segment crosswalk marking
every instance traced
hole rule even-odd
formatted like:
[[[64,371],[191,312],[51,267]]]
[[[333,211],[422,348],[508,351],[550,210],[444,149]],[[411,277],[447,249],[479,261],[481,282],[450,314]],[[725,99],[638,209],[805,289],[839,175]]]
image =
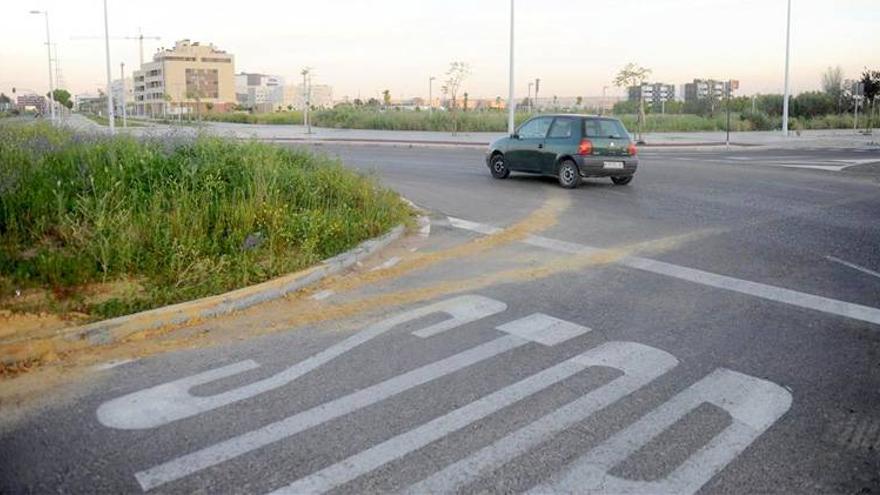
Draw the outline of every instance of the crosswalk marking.
[[[595,448],[579,459],[559,476],[552,477],[549,482],[534,488],[530,493],[604,493],[627,494],[667,493],[688,494],[694,493],[733,460],[790,408],[792,400],[791,394],[779,385],[725,369],[715,371]],[[728,412],[731,417],[731,424],[662,479],[650,481],[629,480],[610,474],[611,470],[703,403],[709,403]]]
[[[638,368],[645,364],[632,362],[634,358],[640,357],[638,351],[645,346],[615,342],[599,347],[563,362],[495,392],[422,425],[293,483],[272,493],[272,495],[314,493],[324,493],[388,463],[392,462],[445,436],[566,379],[588,368],[595,366],[606,366],[609,361],[615,361],[618,368]],[[665,354],[659,360],[674,363],[674,358]],[[658,371],[646,371],[644,375],[650,375]]]
[[[308,429],[340,417],[471,366],[527,344],[534,341],[508,333],[489,342],[402,374],[384,381],[249,432],[177,458],[149,469],[136,473],[136,477],[141,486],[147,490],[181,478],[289,437]],[[405,314],[429,314],[437,311],[426,312],[415,310]],[[565,334],[570,338],[576,336],[572,331]],[[578,335],[590,331],[585,326]],[[561,338],[554,338],[555,342],[561,342]]]
[[[189,392],[194,387],[258,368],[259,364],[251,360],[244,361],[225,366],[129,394],[102,404],[97,411],[98,420],[106,426],[121,429],[143,429],[156,427],[199,414],[261,394],[288,384],[350,350],[400,325],[434,313],[447,313],[451,318],[423,329],[426,334],[436,334],[505,311],[506,304],[482,296],[466,295],[443,301],[406,312],[378,323],[311,357],[272,376],[247,385],[210,396],[194,396]]]
[[[582,355],[579,360],[592,366],[610,367],[623,371],[623,375],[543,417],[437,472],[433,475],[407,488],[404,492],[415,495],[427,493],[454,492],[483,475],[507,463],[565,430],[641,388],[666,373],[677,365],[677,359],[663,351],[640,344],[627,342],[611,342],[598,347]]]

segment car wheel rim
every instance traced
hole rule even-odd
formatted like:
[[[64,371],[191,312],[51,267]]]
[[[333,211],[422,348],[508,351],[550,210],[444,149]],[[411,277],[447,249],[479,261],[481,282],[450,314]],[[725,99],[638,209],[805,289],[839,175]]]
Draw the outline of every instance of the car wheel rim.
[[[563,174],[563,179],[566,184],[568,184],[572,182],[574,178],[574,174],[572,169],[569,165],[563,168],[562,176]]]
[[[503,173],[504,169],[504,164],[503,160],[499,159],[494,162],[494,169],[496,173]]]

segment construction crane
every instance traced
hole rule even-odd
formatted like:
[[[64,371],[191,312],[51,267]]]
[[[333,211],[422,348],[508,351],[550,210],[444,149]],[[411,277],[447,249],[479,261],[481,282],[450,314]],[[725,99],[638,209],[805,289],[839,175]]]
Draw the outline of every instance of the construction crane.
[[[144,35],[139,27],[137,36],[132,36],[112,37],[109,39],[122,40],[136,40],[139,44],[139,67],[144,65],[144,47],[143,43],[145,39],[150,40],[160,40],[162,37]],[[74,40],[85,40],[104,39],[104,36],[76,36],[69,39]]]

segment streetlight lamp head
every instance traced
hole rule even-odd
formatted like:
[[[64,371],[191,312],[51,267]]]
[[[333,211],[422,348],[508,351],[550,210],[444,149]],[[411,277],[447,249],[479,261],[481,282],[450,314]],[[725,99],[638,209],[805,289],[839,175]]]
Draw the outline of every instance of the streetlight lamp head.
[[[37,10],[32,10],[28,12],[31,14],[41,14],[44,12]]]

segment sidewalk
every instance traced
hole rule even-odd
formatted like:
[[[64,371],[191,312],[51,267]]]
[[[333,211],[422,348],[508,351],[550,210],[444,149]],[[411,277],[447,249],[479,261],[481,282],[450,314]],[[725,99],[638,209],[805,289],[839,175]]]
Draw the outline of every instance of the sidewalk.
[[[179,126],[160,124],[128,129],[127,132],[137,135],[153,135],[166,133],[171,131],[186,134],[194,134],[200,131],[215,135],[243,139],[253,139],[276,141],[335,142],[386,144],[434,145],[484,147],[494,140],[507,133],[487,132],[464,132],[453,134],[448,132],[426,131],[400,131],[353,129],[312,128],[311,135],[302,125],[265,125],[206,122],[198,126]],[[783,137],[780,131],[735,132],[730,134],[731,145],[738,146],[780,148],[802,148],[807,147],[840,148],[880,147],[880,135],[864,136],[852,130],[806,130],[799,136],[794,132],[787,138]],[[725,131],[702,132],[645,133],[646,148],[652,148],[720,146],[725,144],[726,135]],[[66,121],[75,127],[91,129],[102,128],[93,122],[79,115],[73,115]]]

